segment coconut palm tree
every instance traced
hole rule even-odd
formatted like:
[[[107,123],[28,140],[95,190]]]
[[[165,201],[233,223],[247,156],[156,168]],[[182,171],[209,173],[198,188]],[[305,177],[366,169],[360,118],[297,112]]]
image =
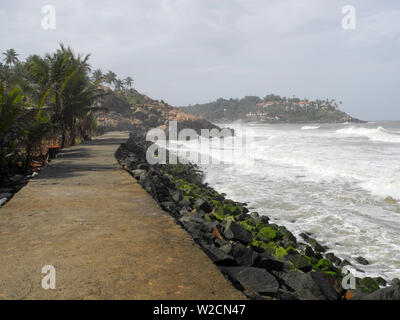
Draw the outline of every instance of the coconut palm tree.
[[[117,79],[117,75],[113,72],[112,71],[108,71],[105,75],[104,78],[106,83],[110,85],[114,84],[115,83]]]
[[[77,125],[79,118],[84,116],[87,112],[87,108],[92,107],[97,97],[96,87],[100,80],[95,82],[91,82],[89,77],[90,67],[88,60],[90,56],[75,55],[71,49],[65,47],[61,44],[59,49],[52,55],[48,54],[43,58],[36,56],[30,57],[28,70],[29,69],[32,81],[37,91],[36,98],[41,97],[50,88],[51,96],[49,106],[51,107],[52,121],[55,129],[61,132],[62,138],[62,145],[73,144],[78,130]]]
[[[98,79],[103,79],[104,77],[103,73],[101,69],[97,69],[93,71],[92,75],[92,79],[95,81],[100,80]]]
[[[3,53],[4,57],[3,61],[4,61],[6,65],[10,66],[13,65],[19,61],[18,59],[19,53],[18,55],[14,49],[10,49]]]
[[[124,79],[124,82],[127,87],[132,88],[133,82],[133,81],[132,77],[128,76],[128,77]]]
[[[23,133],[24,123],[21,119],[24,111],[24,97],[20,88],[15,88],[8,93],[2,83],[0,83],[0,175],[4,174],[9,159],[15,157],[17,150],[18,138]]]
[[[116,79],[115,82],[115,90],[118,91],[122,91],[124,88],[124,82],[122,80],[118,79]]]

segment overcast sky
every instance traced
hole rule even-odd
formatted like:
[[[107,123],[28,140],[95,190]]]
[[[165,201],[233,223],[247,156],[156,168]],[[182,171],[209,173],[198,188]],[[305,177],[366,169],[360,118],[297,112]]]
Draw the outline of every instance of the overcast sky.
[[[0,0],[0,52],[13,47],[23,58],[32,53],[41,54],[55,50],[59,42],[63,42],[81,53],[92,53],[91,63],[93,67],[116,72],[121,77],[132,76],[138,90],[156,99],[162,99],[176,106],[207,102],[219,97],[234,98],[250,95],[264,96],[269,93],[310,98],[333,98],[343,101],[342,109],[352,115],[368,120],[400,120],[400,0],[354,0],[350,2],[335,0],[144,0],[133,1],[75,0],[70,1],[12,0]],[[342,29],[342,7],[349,4],[356,8],[357,22],[355,31]],[[49,4],[56,8],[56,30],[44,30],[41,25],[42,17],[41,8]]]

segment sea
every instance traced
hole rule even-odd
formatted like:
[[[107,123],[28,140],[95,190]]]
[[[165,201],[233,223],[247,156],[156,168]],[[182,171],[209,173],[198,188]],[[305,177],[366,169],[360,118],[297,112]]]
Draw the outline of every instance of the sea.
[[[228,161],[211,161],[200,165],[205,173],[206,183],[233,200],[247,203],[250,210],[269,217],[273,223],[285,226],[298,237],[301,232],[308,232],[323,245],[340,258],[349,260],[358,270],[357,276],[383,277],[388,280],[400,277],[400,122],[389,121],[381,122],[326,124],[263,124],[241,123],[219,124],[235,129],[235,136],[223,138],[234,143],[220,143],[221,138],[214,138],[215,145],[210,148],[199,148],[190,141],[178,141],[181,149],[194,151],[204,156],[209,156],[214,159],[225,159],[221,155],[229,149],[235,148],[235,140],[241,141],[240,148]],[[355,259],[360,256],[366,258],[370,265],[359,265]]]

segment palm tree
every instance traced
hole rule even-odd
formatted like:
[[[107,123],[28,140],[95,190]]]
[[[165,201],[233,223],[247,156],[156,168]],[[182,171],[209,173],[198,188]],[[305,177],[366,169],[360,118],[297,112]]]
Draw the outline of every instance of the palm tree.
[[[124,82],[122,80],[118,79],[116,79],[115,82],[115,90],[118,91],[122,91],[124,88]]]
[[[100,79],[104,78],[104,77],[103,73],[101,69],[97,69],[93,71],[92,78],[95,82],[96,81]]]
[[[20,89],[16,88],[7,93],[5,87],[0,82],[0,174],[2,175],[9,159],[14,157],[17,152],[18,137],[23,133],[24,123],[21,119],[24,111],[24,97]]]
[[[115,83],[117,79],[117,75],[113,72],[112,71],[108,71],[106,75],[105,73],[104,79],[105,77],[105,82],[110,85],[114,84]]]
[[[10,49],[5,52],[2,54],[6,57],[2,60],[6,63],[6,65],[10,66],[15,64],[15,63],[19,61],[18,59],[19,53],[18,55],[14,49]]]
[[[48,54],[43,58],[36,56],[31,57],[29,61],[29,69],[32,80],[36,89],[36,99],[42,96],[49,88],[51,92],[50,106],[52,110],[52,122],[56,131],[60,131],[62,138],[62,146],[69,144],[73,144],[76,136],[77,126],[80,117],[83,117],[88,111],[86,109],[92,107],[97,97],[97,93],[96,88],[99,81],[91,82],[89,77],[90,67],[88,60],[90,56],[75,55],[71,49],[65,47],[61,44],[59,49],[52,55]]]
[[[127,87],[132,88],[133,80],[129,75],[127,78],[125,78],[124,82],[126,86],[129,86]]]

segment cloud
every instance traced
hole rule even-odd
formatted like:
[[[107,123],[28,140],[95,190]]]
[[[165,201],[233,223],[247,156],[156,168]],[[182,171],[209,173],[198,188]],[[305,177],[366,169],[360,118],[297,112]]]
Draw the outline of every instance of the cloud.
[[[57,0],[30,1],[26,0],[3,0],[0,4],[0,34],[3,49],[14,48],[24,56],[33,53],[44,53],[54,50],[61,41],[72,46],[77,52],[92,53],[92,64],[105,70],[114,70],[122,77],[132,75],[139,89],[157,99],[163,99],[175,105],[203,102],[220,97],[237,97],[253,94],[263,96],[268,93],[314,97],[331,97],[343,101],[345,110],[364,118],[400,118],[400,112],[392,106],[399,101],[396,89],[399,84],[399,58],[400,4],[396,1],[353,0],[353,4],[357,10],[357,29],[353,31],[342,30],[341,25],[343,1],[289,0],[172,0],[98,1],[84,0],[68,2]],[[41,28],[41,7],[46,4],[55,5],[57,12],[57,29],[46,31]],[[385,104],[377,111],[375,98],[371,98],[372,92],[378,97],[385,97]]]

